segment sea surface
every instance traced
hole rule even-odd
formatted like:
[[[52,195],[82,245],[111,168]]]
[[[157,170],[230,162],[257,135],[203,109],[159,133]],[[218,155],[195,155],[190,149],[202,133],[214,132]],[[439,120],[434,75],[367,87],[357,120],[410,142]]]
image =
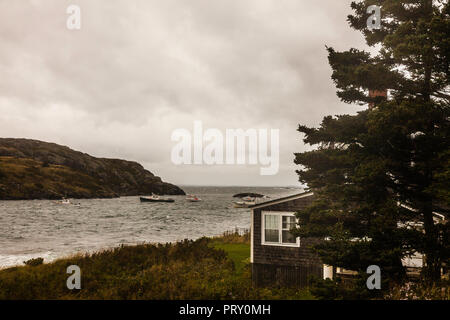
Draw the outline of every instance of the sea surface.
[[[250,228],[250,209],[232,208],[233,194],[244,192],[256,192],[275,198],[300,193],[301,189],[294,188],[250,187],[194,187],[184,186],[185,193],[198,195],[204,201],[194,203],[186,201],[184,196],[169,196],[175,199],[175,203],[140,203],[139,197],[124,197],[113,199],[89,199],[73,200],[77,205],[69,205],[49,200],[7,201],[0,201],[0,268],[22,264],[30,258],[42,257],[46,263],[61,257],[81,252],[92,252],[125,244],[172,242],[185,239],[196,239],[203,236],[213,236],[237,228],[241,230]]]

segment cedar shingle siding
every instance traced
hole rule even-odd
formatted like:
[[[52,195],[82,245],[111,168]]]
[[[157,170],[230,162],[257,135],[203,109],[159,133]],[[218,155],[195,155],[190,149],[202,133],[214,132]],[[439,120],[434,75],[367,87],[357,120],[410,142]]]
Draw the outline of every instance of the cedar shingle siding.
[[[308,196],[302,198],[290,200],[280,203],[268,204],[261,208],[257,208],[253,209],[253,227],[252,234],[253,246],[252,277],[254,285],[259,286],[287,286],[302,287],[307,286],[307,280],[310,275],[316,275],[322,278],[323,272],[323,265],[319,257],[308,247],[319,240],[305,237],[300,239],[300,247],[289,247],[270,245],[262,245],[262,211],[295,212],[308,206],[313,201],[313,196]]]

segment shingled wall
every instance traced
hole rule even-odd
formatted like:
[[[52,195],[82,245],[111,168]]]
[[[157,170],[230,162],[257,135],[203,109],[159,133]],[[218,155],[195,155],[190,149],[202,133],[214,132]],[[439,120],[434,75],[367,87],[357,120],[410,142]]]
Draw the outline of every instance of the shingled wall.
[[[323,273],[323,265],[320,259],[310,248],[312,244],[317,243],[318,239],[306,238],[300,238],[300,247],[289,247],[269,245],[262,245],[262,220],[261,215],[262,211],[296,212],[308,206],[313,200],[313,195],[301,198],[291,200],[280,203],[269,204],[261,208],[257,208],[253,209],[253,252],[252,275],[254,285],[259,286],[288,286],[303,287],[307,285],[307,280],[311,274],[321,277]]]

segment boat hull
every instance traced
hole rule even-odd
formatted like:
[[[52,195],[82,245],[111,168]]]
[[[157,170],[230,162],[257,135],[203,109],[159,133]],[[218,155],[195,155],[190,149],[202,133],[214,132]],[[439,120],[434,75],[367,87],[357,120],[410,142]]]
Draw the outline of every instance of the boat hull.
[[[140,201],[143,202],[159,202],[172,203],[176,201],[173,199],[153,199],[144,197],[140,197]]]
[[[253,202],[233,202],[234,209],[235,208],[249,208],[251,206],[256,204]]]

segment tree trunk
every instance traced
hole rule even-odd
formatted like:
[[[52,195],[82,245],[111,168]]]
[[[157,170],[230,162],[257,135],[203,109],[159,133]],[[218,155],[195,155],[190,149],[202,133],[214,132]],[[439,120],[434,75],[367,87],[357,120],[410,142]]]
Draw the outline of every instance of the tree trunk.
[[[426,279],[434,283],[440,281],[441,275],[441,264],[439,252],[439,236],[433,220],[433,198],[431,194],[426,197],[423,209],[423,218],[426,242],[425,247],[425,259],[424,274]],[[433,43],[429,36],[429,50],[425,53],[423,58],[424,64],[424,77],[423,96],[425,104],[431,102],[431,87],[433,67],[433,56],[432,47]],[[433,15],[433,0],[424,0],[424,14],[427,21],[430,23]],[[426,177],[428,187],[432,184],[433,178],[433,170],[432,161],[428,161]],[[430,123],[428,130],[429,134],[434,134],[434,123]],[[429,156],[432,160],[435,155],[434,154]],[[426,192],[425,189],[421,192]]]
[[[425,259],[424,274],[425,278],[433,283],[439,282],[441,278],[441,263],[439,255],[439,243],[438,234],[436,228],[434,224],[432,210],[431,206],[427,206],[427,207],[424,211],[424,226],[426,242],[425,247]]]

